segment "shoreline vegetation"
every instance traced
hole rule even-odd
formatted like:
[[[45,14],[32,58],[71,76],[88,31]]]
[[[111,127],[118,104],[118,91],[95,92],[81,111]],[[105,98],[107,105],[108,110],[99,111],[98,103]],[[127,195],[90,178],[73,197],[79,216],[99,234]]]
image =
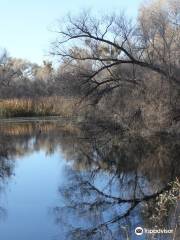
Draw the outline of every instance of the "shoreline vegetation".
[[[74,111],[77,101],[73,99],[69,98],[59,97],[61,96],[57,96],[53,97],[42,97],[34,99],[29,98],[25,98],[17,99],[19,98],[7,99],[1,99],[0,102],[0,120],[4,118],[9,118],[28,117],[46,117],[51,116],[68,117],[72,117],[75,115],[75,111]]]
[[[51,96],[53,97],[24,98],[0,99],[0,124],[5,122],[14,123],[36,122],[38,123],[43,122],[45,123],[54,121],[60,122],[60,125],[64,126],[64,128],[73,129],[80,125],[85,129],[92,129],[96,127],[104,131],[116,132],[121,135],[134,135],[148,136],[156,134],[165,133],[179,133],[179,124],[177,123],[170,126],[169,124],[163,126],[162,124],[157,121],[152,123],[152,128],[150,125],[151,123],[145,115],[143,119],[137,119],[137,121],[131,122],[120,121],[116,114],[110,114],[105,111],[104,112],[104,107],[98,106],[92,106],[86,101],[79,105],[81,99],[77,98],[68,98],[61,96]],[[159,112],[155,113],[154,111],[153,115],[158,115]]]

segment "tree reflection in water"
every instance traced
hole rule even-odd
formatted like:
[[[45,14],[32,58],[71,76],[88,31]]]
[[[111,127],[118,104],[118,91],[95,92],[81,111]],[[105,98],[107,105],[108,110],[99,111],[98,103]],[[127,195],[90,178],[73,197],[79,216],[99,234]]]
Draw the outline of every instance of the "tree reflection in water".
[[[152,136],[145,136],[125,134],[121,130],[115,129],[103,130],[99,127],[95,126],[85,127],[80,127],[75,124],[67,124],[47,122],[12,124],[0,125],[0,183],[9,178],[13,173],[15,163],[14,159],[27,154],[44,149],[47,154],[52,154],[55,150],[63,152],[67,165],[64,173],[66,177],[66,181],[59,187],[60,201],[59,206],[54,206],[52,212],[62,231],[66,232],[66,239],[136,239],[134,232],[135,227],[139,225],[148,228],[176,229],[173,235],[152,235],[142,236],[142,239],[179,239],[179,227],[178,223],[179,205],[178,203],[180,183],[179,185],[180,173],[179,165],[180,147],[179,135],[173,134],[159,133]]]
[[[178,233],[178,216],[179,180],[180,169],[178,168],[180,152],[178,136],[163,133],[152,136],[145,137],[139,136],[123,136],[117,132],[113,134],[103,132],[99,135],[94,132],[83,131],[84,138],[76,140],[71,151],[64,146],[64,151],[67,159],[72,159],[72,166],[66,170],[67,180],[66,185],[60,187],[59,192],[64,201],[65,206],[55,207],[54,212],[57,222],[66,227],[67,235],[66,239],[137,239],[134,230],[138,225],[151,229],[158,228],[176,229],[176,236]],[[141,239],[155,239],[179,239],[171,234],[163,235],[153,236],[154,235],[145,236]]]
[[[0,141],[0,195],[3,190],[4,190],[6,183],[7,179],[8,179],[13,175],[14,163],[13,158],[10,157],[10,149],[8,144],[8,140],[4,135],[3,139],[1,136]],[[7,214],[6,209],[3,208],[0,203],[0,220],[5,218]]]

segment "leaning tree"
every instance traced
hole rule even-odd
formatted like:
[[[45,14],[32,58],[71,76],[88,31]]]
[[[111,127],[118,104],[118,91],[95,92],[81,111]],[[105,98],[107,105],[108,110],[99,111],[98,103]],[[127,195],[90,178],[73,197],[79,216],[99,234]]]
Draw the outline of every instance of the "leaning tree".
[[[125,83],[132,84],[138,84],[139,79],[136,73],[136,69],[150,70],[159,74],[173,85],[180,86],[179,67],[180,48],[179,44],[180,36],[180,3],[175,0],[168,0],[162,3],[158,0],[147,5],[142,5],[139,12],[139,16],[136,22],[127,19],[124,14],[99,17],[92,17],[89,12],[84,12],[78,17],[74,17],[68,16],[66,22],[59,28],[57,40],[53,46],[52,54],[60,56],[65,61],[71,63],[78,63],[87,61],[91,62],[92,68],[83,74],[85,83],[90,83],[94,86],[88,94],[99,88],[103,85],[106,86],[106,90],[111,90],[120,86]],[[128,65],[133,74],[125,77],[123,71],[116,71]]]

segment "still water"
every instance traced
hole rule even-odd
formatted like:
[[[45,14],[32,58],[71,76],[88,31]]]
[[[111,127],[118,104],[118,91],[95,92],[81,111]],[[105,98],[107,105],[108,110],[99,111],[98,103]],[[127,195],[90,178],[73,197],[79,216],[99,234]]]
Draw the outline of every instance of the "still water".
[[[55,121],[34,120],[34,121],[5,122],[0,124],[0,240],[34,240],[99,239],[120,239],[124,240],[133,239],[180,239],[179,232],[179,180],[180,170],[179,166],[180,146],[180,138],[174,134],[158,134],[146,137],[138,136],[123,136],[118,130],[106,129],[91,125],[85,126],[78,126],[74,124]],[[149,229],[173,229],[173,234],[144,234],[137,236],[134,229],[138,226]]]

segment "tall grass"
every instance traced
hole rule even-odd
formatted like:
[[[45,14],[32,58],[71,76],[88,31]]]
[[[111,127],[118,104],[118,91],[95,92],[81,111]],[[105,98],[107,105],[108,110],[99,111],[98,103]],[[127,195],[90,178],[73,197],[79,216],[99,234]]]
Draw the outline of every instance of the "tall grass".
[[[43,116],[58,116],[69,117],[73,116],[75,112],[74,110],[77,100],[73,99],[66,99],[62,97],[58,97],[57,96],[53,97],[46,97],[35,99],[12,99],[0,100],[0,116],[1,118],[6,117],[24,117]]]

